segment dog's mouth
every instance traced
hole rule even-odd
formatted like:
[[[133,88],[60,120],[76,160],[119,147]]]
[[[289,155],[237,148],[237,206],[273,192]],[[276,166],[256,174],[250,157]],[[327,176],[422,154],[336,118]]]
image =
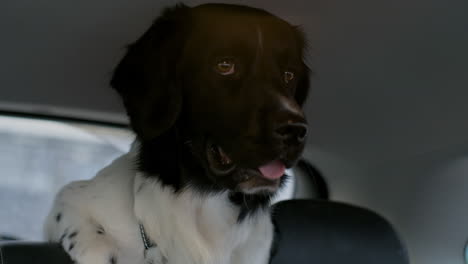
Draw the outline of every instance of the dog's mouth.
[[[285,173],[286,167],[285,163],[280,159],[275,159],[267,162],[255,168],[240,168],[224,150],[221,146],[210,141],[206,146],[206,152],[209,169],[215,174],[219,176],[226,176],[231,175],[238,184],[237,188],[241,189],[248,192],[267,191],[274,192],[279,187],[281,179]]]

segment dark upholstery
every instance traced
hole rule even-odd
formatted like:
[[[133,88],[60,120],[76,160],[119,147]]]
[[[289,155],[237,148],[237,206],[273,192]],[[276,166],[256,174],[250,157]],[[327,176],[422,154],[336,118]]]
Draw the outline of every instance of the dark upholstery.
[[[6,241],[4,242],[0,242],[0,264],[69,264],[73,263],[68,256],[62,249],[59,244],[42,243],[38,242],[26,242]]]
[[[340,203],[325,201],[303,200],[291,200],[276,204],[273,213],[275,223],[277,227],[277,250],[273,257],[272,264],[284,264],[289,263],[300,264],[304,263],[331,264],[405,264],[409,263],[406,251],[391,225],[380,216],[368,210]]]

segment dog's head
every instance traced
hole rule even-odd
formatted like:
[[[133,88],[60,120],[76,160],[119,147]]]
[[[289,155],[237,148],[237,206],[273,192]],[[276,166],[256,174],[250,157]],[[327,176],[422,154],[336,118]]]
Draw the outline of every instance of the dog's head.
[[[162,182],[177,189],[190,185],[206,190],[232,190],[244,193],[274,192],[279,187],[285,168],[292,166],[302,153],[307,132],[307,125],[301,107],[306,97],[309,83],[308,69],[303,61],[304,37],[300,30],[266,11],[242,6],[218,4],[207,4],[192,8],[181,5],[165,10],[146,33],[135,43],[130,46],[127,53],[116,68],[111,84],[122,96],[131,124],[141,143],[139,168],[151,175],[157,175]]]

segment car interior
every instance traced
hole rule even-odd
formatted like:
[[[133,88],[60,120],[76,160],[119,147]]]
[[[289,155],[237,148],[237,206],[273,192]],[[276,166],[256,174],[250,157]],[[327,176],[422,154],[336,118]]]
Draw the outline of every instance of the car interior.
[[[312,69],[310,91],[305,107],[309,130],[306,147],[301,160],[286,173],[291,177],[272,205],[272,216],[277,230],[271,264],[295,263],[416,264],[468,264],[468,117],[468,0],[396,0],[392,1],[358,0],[354,1],[338,0],[244,1],[224,0],[215,2],[241,4],[264,9],[302,28],[307,38],[307,65]],[[143,33],[163,8],[174,4],[178,1],[119,0],[73,1],[48,0],[44,1],[3,1],[0,6],[0,123],[0,264],[47,263],[73,263],[59,244],[44,241],[43,225],[58,190],[70,181],[88,179],[112,160],[128,151],[134,139],[122,102],[109,85],[112,71],[125,52],[126,46]],[[212,1],[188,0],[184,4],[191,6]]]

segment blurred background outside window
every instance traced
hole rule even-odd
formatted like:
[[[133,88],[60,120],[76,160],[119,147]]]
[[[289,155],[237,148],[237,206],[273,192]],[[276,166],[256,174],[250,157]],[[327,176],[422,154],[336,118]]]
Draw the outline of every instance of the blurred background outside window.
[[[54,121],[41,119],[6,116],[0,116],[0,234],[28,240],[43,240],[42,229],[44,221],[51,207],[54,197],[61,187],[72,181],[92,178],[97,172],[117,157],[128,151],[134,137],[129,129],[76,122]]]

